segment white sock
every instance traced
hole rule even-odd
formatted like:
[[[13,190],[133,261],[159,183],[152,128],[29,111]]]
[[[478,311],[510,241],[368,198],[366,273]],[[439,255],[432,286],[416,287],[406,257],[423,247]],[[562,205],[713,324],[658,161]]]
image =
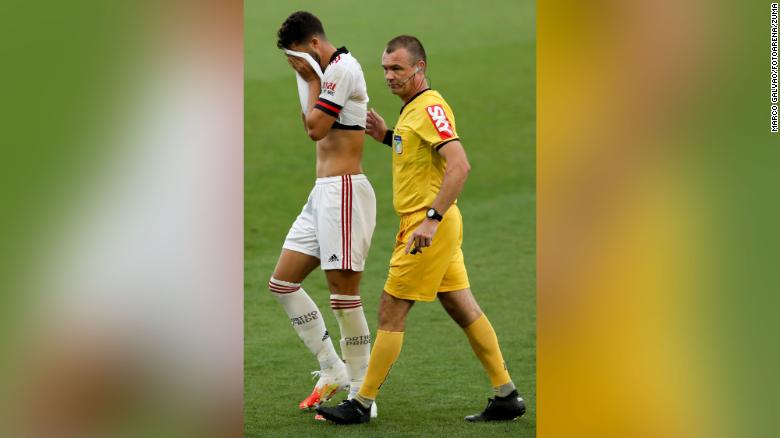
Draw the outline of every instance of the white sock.
[[[324,373],[332,372],[343,365],[335,349],[325,326],[323,316],[313,301],[298,283],[292,283],[270,278],[269,287],[272,294],[283,307],[290,319],[292,325],[298,335],[320,364],[320,370]]]
[[[516,389],[516,387],[512,381],[497,387],[493,388],[495,395],[502,398],[506,397]]]
[[[359,296],[331,294],[331,307],[339,324],[341,336],[340,343],[342,356],[346,364],[350,382],[350,390],[348,398],[354,398],[361,386],[367,369],[370,355],[370,333],[363,309],[361,300]]]

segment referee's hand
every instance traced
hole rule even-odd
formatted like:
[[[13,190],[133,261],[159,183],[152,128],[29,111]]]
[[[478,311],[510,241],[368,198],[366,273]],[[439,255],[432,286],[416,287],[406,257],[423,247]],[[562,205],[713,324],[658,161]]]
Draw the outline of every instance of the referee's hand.
[[[383,118],[371,108],[367,113],[366,125],[366,129],[365,133],[373,138],[380,143],[383,142],[387,130],[387,126]]]
[[[422,248],[428,247],[432,245],[433,237],[438,227],[439,223],[438,221],[429,219],[426,218],[420,226],[413,232],[408,241],[405,250],[405,254],[413,253],[411,254],[422,253]],[[414,246],[414,251],[412,251],[412,246]]]

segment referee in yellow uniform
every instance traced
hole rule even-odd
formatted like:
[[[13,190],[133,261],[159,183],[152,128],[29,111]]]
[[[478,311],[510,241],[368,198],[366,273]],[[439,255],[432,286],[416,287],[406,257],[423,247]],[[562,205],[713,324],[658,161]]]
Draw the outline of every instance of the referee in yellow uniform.
[[[490,378],[495,394],[483,412],[465,417],[467,421],[488,421],[511,420],[524,415],[525,406],[507,371],[494,330],[472,295],[461,249],[463,232],[461,215],[456,203],[470,169],[466,154],[457,133],[455,118],[450,107],[439,93],[429,88],[425,75],[427,61],[423,45],[413,36],[401,35],[388,42],[382,60],[387,85],[404,103],[394,130],[388,130],[384,120],[372,110],[367,115],[366,133],[391,147],[393,158],[393,201],[395,210],[401,219],[387,279],[380,302],[378,330],[364,382],[354,399],[346,400],[335,407],[321,407],[316,410],[327,419],[340,424],[366,423],[370,420],[370,408],[391,367],[398,357],[402,347],[406,316],[416,301],[433,301],[437,297],[446,311],[464,331],[473,349]]]

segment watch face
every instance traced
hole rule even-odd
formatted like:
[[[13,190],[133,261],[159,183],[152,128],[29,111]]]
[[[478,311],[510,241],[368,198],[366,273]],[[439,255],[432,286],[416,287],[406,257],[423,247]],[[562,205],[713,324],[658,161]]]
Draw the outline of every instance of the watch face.
[[[429,209],[427,212],[427,217],[429,218],[433,218],[435,216],[435,212],[434,209]]]

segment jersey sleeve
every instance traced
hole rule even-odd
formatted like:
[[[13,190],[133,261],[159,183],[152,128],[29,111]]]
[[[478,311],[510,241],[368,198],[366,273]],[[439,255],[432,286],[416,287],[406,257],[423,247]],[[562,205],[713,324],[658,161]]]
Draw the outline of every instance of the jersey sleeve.
[[[322,82],[321,92],[315,105],[316,108],[334,117],[338,118],[339,114],[349,98],[352,92],[353,84],[353,76],[349,70],[342,64],[335,63],[329,66],[325,71]]]
[[[458,139],[459,137],[456,131],[454,115],[448,105],[442,103],[432,102],[422,106],[422,111],[416,131],[425,143],[430,144],[433,148],[437,149],[450,141]]]

